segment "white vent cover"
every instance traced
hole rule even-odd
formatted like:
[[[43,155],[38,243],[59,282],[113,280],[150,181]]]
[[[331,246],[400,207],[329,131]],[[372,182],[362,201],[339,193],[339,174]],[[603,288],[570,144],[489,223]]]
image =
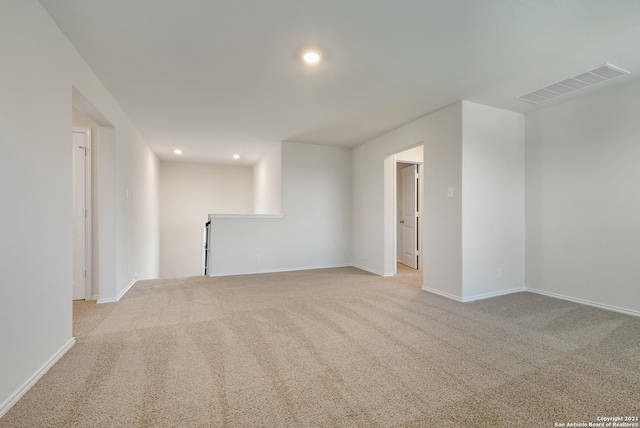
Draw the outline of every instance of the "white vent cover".
[[[566,94],[624,75],[630,73],[625,70],[607,63],[607,64],[565,80],[550,85],[522,96],[516,97],[516,99],[533,104],[540,104]]]

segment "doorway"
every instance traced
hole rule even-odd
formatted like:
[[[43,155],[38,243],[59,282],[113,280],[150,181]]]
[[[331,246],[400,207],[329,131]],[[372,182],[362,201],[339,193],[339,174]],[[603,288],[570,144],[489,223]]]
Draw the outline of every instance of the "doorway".
[[[91,129],[74,128],[72,134],[72,158],[73,172],[72,176],[73,194],[73,290],[72,300],[87,300],[91,298],[91,154]]]
[[[408,149],[391,154],[385,159],[384,174],[385,187],[384,196],[384,206],[385,216],[384,221],[385,239],[384,243],[385,259],[385,276],[394,276],[399,274],[399,268],[412,270],[421,276],[424,263],[423,222],[423,211],[424,181],[423,177],[424,145],[420,143]],[[414,196],[416,209],[414,214],[415,224],[414,231],[410,232],[411,227],[403,230],[404,225],[402,215],[402,169],[411,166],[415,167],[415,191],[411,190],[407,191]],[[413,242],[407,242],[408,254],[416,259],[415,264],[407,262],[408,265],[416,266],[416,269],[407,267],[402,261],[402,250],[405,245],[403,233],[409,233]],[[409,226],[414,225],[414,220],[412,218]],[[407,214],[411,213],[412,209],[408,207]],[[411,251],[415,243],[415,254]]]
[[[89,142],[86,159],[85,202],[87,211],[85,263],[87,267],[85,299],[95,300],[99,303],[113,301],[117,295],[116,256],[116,176],[115,172],[116,162],[116,129],[108,119],[86,98],[76,88],[72,88],[72,104],[71,109],[72,117],[71,130],[83,132]]]
[[[419,174],[420,164],[401,162],[396,162],[396,188],[397,254],[396,261],[412,269],[418,270],[420,254],[420,232],[419,221],[420,215]]]

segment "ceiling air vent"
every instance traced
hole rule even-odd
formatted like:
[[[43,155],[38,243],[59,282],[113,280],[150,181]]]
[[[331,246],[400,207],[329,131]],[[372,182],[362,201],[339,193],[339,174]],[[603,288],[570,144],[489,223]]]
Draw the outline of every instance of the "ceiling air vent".
[[[610,64],[607,64],[568,79],[558,82],[524,95],[515,98],[518,100],[533,104],[539,104],[576,91],[629,73],[630,72]]]

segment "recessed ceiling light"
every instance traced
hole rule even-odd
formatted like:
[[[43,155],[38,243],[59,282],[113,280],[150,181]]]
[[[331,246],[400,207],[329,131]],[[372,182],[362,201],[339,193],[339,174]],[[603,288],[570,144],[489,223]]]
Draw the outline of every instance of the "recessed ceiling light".
[[[239,159],[240,157],[240,155],[238,154],[234,154],[233,157],[233,159]]]
[[[179,155],[183,154],[182,153],[182,150],[178,149],[175,149],[174,152],[174,154]]]
[[[319,62],[321,58],[321,57],[320,53],[316,51],[311,50],[309,51],[305,51],[302,55],[303,60],[307,63],[310,64],[315,64]]]

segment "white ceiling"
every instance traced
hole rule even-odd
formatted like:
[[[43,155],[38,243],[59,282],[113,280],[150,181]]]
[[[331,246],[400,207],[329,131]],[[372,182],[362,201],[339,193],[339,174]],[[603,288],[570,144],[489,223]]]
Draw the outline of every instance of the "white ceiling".
[[[161,159],[174,159],[173,148],[183,148],[183,159],[230,163],[232,153],[242,154],[241,163],[252,164],[276,142],[291,141],[352,147],[459,100],[464,99],[525,113],[537,107],[513,98],[609,62],[632,72],[628,75],[547,104],[557,103],[640,75],[640,59],[637,43],[640,38],[640,0],[266,0],[39,0],[116,99]],[[314,68],[300,63],[299,54],[304,47],[320,48],[326,59]]]

